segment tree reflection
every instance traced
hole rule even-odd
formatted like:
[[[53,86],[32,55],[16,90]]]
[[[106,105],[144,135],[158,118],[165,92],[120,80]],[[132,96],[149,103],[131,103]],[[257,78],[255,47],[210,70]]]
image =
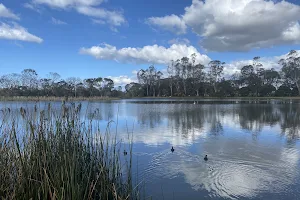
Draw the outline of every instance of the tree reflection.
[[[231,126],[236,125],[243,129],[247,130],[251,132],[254,140],[258,137],[264,127],[271,127],[280,126],[281,128],[282,135],[286,136],[288,140],[295,140],[300,138],[300,107],[296,104],[273,104],[270,102],[261,103],[257,102],[253,103],[225,104],[200,104],[184,103],[180,104],[176,103],[161,104],[152,102],[152,104],[138,104],[137,114],[139,123],[145,128],[154,128],[163,125],[168,126],[170,130],[175,131],[184,138],[189,138],[194,137],[195,131],[200,132],[205,130],[207,134],[217,136],[224,133],[224,126]]]
[[[288,140],[290,142],[291,142],[299,138],[300,138],[300,110],[299,105],[295,104],[296,105],[286,105],[286,104],[280,107],[280,109],[282,118],[281,118],[280,122],[282,133]]]

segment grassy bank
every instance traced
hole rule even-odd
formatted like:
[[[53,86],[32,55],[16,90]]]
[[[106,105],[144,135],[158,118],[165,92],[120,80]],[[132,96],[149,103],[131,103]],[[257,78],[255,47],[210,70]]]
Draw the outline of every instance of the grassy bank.
[[[100,130],[98,125],[91,122],[82,121],[79,114],[81,109],[81,104],[76,105],[72,104],[67,106],[63,102],[61,112],[53,111],[49,103],[48,109],[40,111],[36,108],[31,114],[26,110],[22,108],[17,111],[7,108],[0,111],[0,199],[70,199],[74,200],[91,199],[138,199],[139,191],[132,185],[131,168],[132,159],[131,146],[127,147],[128,151],[128,155],[124,156],[122,152],[123,146],[116,140],[116,136],[108,131],[104,134],[100,134]]]

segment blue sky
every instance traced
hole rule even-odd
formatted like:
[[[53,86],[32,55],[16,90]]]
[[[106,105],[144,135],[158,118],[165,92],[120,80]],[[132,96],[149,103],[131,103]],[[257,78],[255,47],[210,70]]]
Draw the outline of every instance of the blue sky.
[[[57,72],[64,78],[73,76],[82,78],[111,76],[115,81],[121,84],[128,83],[136,78],[132,71],[147,67],[151,64],[162,70],[167,66],[170,60],[189,55],[193,52],[197,53],[198,61],[205,63],[215,59],[227,62],[226,73],[231,73],[240,68],[242,64],[249,62],[255,56],[261,56],[267,68],[276,64],[276,58],[285,54],[292,49],[300,50],[300,42],[300,2],[295,0],[286,1],[242,0],[207,0],[203,2],[199,0],[155,0],[151,1],[131,0],[127,1],[121,0],[0,0],[0,76],[9,73],[18,73],[27,68],[34,68],[40,76],[44,76],[49,72]]]

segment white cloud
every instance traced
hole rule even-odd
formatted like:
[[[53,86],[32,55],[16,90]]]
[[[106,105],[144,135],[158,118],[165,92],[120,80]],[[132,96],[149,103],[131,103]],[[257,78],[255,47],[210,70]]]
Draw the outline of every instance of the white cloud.
[[[52,16],[51,21],[52,23],[56,25],[66,25],[67,23],[58,19],[57,19],[53,17]]]
[[[33,5],[34,4],[41,4],[48,5],[49,7],[62,9],[66,10],[67,9],[73,9],[77,11],[78,13],[91,17],[96,18],[98,19],[93,19],[93,22],[96,23],[102,21],[102,22],[110,24],[112,30],[116,30],[115,26],[120,26],[126,22],[126,21],[122,13],[123,12],[115,11],[110,11],[106,9],[98,7],[104,1],[102,0],[32,0]]]
[[[103,1],[104,0],[34,0],[31,2],[38,4],[45,4],[51,7],[66,9],[65,8],[75,7],[79,5],[82,6],[96,6],[100,5]]]
[[[185,56],[189,57],[192,53],[196,53],[197,57],[196,62],[201,63],[205,65],[209,63],[212,59],[205,55],[199,53],[195,47],[182,44],[173,44],[168,48],[161,46],[156,45],[150,46],[145,46],[141,48],[133,48],[131,47],[118,49],[114,46],[104,44],[101,46],[94,46],[90,48],[81,48],[79,53],[83,54],[90,55],[100,60],[113,60],[117,62],[125,63],[148,64],[161,64],[165,65],[169,64],[171,60],[176,60],[181,58]],[[249,59],[247,60],[237,60],[229,62],[224,65],[224,76],[229,77],[235,73],[239,73],[242,67],[248,65],[253,65],[253,59]],[[278,71],[280,70],[282,66],[278,64],[279,60],[287,57],[288,52],[287,54],[277,56],[269,57],[261,57],[259,61],[265,69],[269,69],[273,68]],[[134,79],[138,70],[133,70],[132,72]],[[120,75],[120,79],[124,80],[129,77],[121,76]],[[166,69],[160,70],[166,75]],[[131,76],[130,81],[126,81],[126,84],[133,80]],[[300,56],[300,50],[296,50],[298,51]]]
[[[8,18],[16,20],[20,20],[20,18],[15,14],[7,8],[1,3],[0,4],[0,19],[1,17],[6,18]]]
[[[36,5],[37,4],[28,3],[24,3],[23,6],[28,9],[32,10],[41,14],[42,13],[41,8]]]
[[[174,44],[167,48],[163,46],[154,45],[150,46],[145,46],[141,48],[136,48],[130,47],[118,49],[114,46],[107,44],[100,46],[94,46],[90,48],[81,48],[80,53],[90,55],[98,59],[103,60],[114,60],[118,62],[127,63],[135,63],[140,64],[144,63],[151,64],[168,64],[172,60],[176,60],[181,58],[185,56],[187,57],[191,56],[194,52],[197,56],[197,62],[204,63],[202,64],[206,64],[211,60],[208,56],[200,54],[196,48],[192,46],[188,46],[183,44]]]
[[[137,75],[138,71],[137,70],[133,70],[132,73],[132,74]]]
[[[25,3],[22,5],[26,8],[33,10],[35,9],[34,5],[29,3]]]
[[[168,41],[169,44],[186,44],[186,45],[190,44],[190,41],[186,38],[181,38],[183,39],[179,38],[175,38]]]
[[[224,69],[224,74],[225,76],[229,76],[235,73],[236,72],[240,72],[241,68],[244,66],[253,64],[253,60],[249,59],[250,60],[239,60],[233,61],[227,64],[225,64]],[[278,71],[283,67],[278,63],[280,59],[285,58],[287,58],[288,54],[289,53],[278,56],[270,57],[261,57],[259,60],[259,61],[263,66],[265,69],[269,69],[273,68]],[[298,54],[299,56],[300,54],[300,50],[297,50]]]
[[[212,51],[246,51],[255,48],[271,47],[275,45],[292,44],[300,44],[300,27],[299,23],[300,17],[300,6],[286,1],[281,1],[276,3],[272,1],[260,0],[208,0],[204,1],[198,0],[193,0],[192,5],[185,8],[185,12],[181,17],[176,16],[172,17],[182,24],[181,27],[189,26],[197,34],[202,37],[200,44],[206,49]],[[175,21],[171,20],[166,20],[166,16],[161,18],[153,18],[157,21],[163,21],[163,23],[155,23],[166,30],[170,30],[169,27],[173,27]],[[173,29],[171,31],[178,33],[185,33],[182,29],[177,27],[177,31]]]
[[[96,24],[106,24],[106,22],[100,19],[92,19],[92,22]]]
[[[107,23],[108,23],[114,26],[119,26],[126,22],[121,12],[109,11],[105,9],[100,8],[88,7],[78,7],[77,10],[79,13],[92,17],[97,17],[101,19],[105,19]]]
[[[130,83],[133,82],[137,82],[136,78],[132,77],[129,77],[125,75],[120,75],[122,76],[115,76],[117,77],[111,76],[106,77],[109,78],[113,80],[116,87],[117,86],[125,86],[125,85]]]
[[[187,26],[181,18],[175,15],[168,15],[170,16],[158,17],[151,17],[146,20],[146,22],[150,24],[175,33],[178,34],[182,34],[186,33]]]
[[[1,23],[0,26],[0,39],[18,40],[23,41],[40,43],[44,40],[40,38],[32,34],[31,34],[24,28],[15,23],[13,24],[15,25],[11,26],[5,23]]]

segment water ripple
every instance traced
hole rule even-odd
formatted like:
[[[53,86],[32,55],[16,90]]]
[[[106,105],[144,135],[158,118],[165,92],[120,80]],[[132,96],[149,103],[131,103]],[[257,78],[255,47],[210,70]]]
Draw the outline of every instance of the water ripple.
[[[297,165],[299,158],[299,151],[296,149],[291,149],[285,148],[281,155],[277,155],[279,160],[271,160],[263,159],[264,156],[256,155],[248,155],[243,158],[233,157],[225,153],[218,155],[211,156],[208,162],[204,161],[202,156],[192,154],[184,150],[177,148],[173,154],[169,150],[147,155],[153,157],[144,170],[139,176],[149,183],[154,182],[161,178],[172,179],[180,176],[184,177],[185,181],[190,184],[194,190],[208,190],[210,198],[219,197],[233,199],[248,198],[252,198],[264,192],[279,193],[283,193],[292,192],[289,187],[297,173]]]

